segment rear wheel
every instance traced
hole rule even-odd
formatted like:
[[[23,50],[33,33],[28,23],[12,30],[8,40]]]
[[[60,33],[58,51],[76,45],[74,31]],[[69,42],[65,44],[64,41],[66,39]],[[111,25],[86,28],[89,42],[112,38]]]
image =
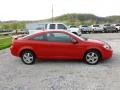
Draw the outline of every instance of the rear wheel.
[[[100,53],[98,51],[94,50],[89,50],[91,51],[88,51],[85,55],[84,59],[87,64],[94,65],[98,63],[100,59]]]
[[[21,58],[22,62],[28,65],[34,64],[36,59],[35,55],[32,51],[26,50],[27,51],[23,51],[21,55]]]
[[[85,33],[81,28],[81,33],[84,34]]]

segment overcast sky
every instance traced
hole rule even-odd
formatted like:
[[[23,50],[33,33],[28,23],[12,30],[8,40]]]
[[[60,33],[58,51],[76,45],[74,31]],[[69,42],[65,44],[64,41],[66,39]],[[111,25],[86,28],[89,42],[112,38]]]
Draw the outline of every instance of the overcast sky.
[[[46,19],[51,17],[51,11],[52,1],[54,5],[54,16],[58,16],[63,14],[72,13],[85,13],[96,14],[94,15],[105,17],[103,16],[120,15],[120,0],[0,0],[0,20],[4,21],[9,20],[37,20]]]

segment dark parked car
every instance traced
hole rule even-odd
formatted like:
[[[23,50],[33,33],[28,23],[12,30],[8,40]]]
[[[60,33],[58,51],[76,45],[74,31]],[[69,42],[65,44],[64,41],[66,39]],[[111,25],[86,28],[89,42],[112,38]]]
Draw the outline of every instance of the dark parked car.
[[[117,32],[116,27],[111,24],[104,24],[103,26],[104,32]]]

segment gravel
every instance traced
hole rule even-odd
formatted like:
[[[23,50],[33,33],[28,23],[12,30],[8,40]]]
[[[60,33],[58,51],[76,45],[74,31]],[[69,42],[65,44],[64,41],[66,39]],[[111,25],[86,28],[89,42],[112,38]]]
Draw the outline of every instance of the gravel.
[[[106,41],[107,42],[112,46],[114,52],[112,58],[106,61],[101,62],[97,65],[88,65],[83,63],[79,61],[40,61],[33,65],[26,65],[21,62],[20,58],[15,57],[11,55],[9,49],[1,50],[0,53],[0,90],[120,90],[120,61],[119,57],[120,53],[120,34],[110,34],[106,33],[107,34],[85,34],[82,36],[86,37],[95,38]]]

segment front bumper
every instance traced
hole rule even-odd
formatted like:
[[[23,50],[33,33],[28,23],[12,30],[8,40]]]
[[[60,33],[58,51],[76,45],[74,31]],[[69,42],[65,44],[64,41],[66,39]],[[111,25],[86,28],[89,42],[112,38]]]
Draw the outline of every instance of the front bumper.
[[[111,48],[110,50],[104,49],[102,53],[102,59],[105,60],[111,58],[113,53],[113,50]]]

